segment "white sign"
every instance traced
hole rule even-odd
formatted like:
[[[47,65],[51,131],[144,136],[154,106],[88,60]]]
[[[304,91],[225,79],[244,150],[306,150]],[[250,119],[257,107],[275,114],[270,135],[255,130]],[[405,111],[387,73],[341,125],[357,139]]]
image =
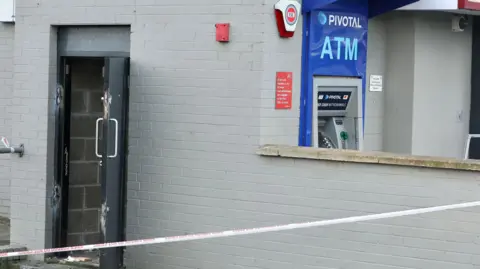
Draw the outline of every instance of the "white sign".
[[[279,10],[282,13],[283,17],[283,21],[284,27],[287,32],[294,32],[300,15],[301,7],[300,3],[295,0],[279,0],[274,6],[275,10]]]
[[[0,22],[14,22],[15,20],[15,1],[13,0],[0,0]]]
[[[370,78],[370,83],[369,90],[372,92],[381,92],[383,89],[383,77],[380,75],[371,75]]]

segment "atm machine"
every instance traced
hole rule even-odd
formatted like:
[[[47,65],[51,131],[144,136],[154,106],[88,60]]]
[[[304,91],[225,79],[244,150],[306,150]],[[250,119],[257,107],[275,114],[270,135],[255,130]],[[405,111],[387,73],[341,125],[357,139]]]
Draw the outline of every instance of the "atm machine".
[[[358,78],[343,78],[319,77],[314,79],[313,113],[312,136],[312,144],[314,147],[325,148],[355,150],[363,150],[363,124],[362,101],[363,96],[362,85],[362,80]]]

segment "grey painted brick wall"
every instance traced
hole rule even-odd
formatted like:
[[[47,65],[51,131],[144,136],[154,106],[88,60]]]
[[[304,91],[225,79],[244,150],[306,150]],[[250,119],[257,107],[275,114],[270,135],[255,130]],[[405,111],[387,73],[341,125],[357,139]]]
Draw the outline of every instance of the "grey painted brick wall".
[[[221,231],[227,229],[253,227],[295,222],[335,218],[445,204],[476,199],[478,176],[474,173],[447,172],[439,170],[403,168],[387,166],[348,164],[285,159],[247,158],[234,162],[235,156],[231,154],[216,160],[204,154],[186,154],[180,156],[191,159],[191,163],[175,161],[167,157],[141,166],[150,170],[153,164],[169,174],[164,176],[144,176],[130,188],[130,212],[137,212],[136,216],[131,213],[128,228],[130,239],[201,232]],[[129,248],[129,268],[237,268],[451,268],[477,268],[480,251],[477,246],[479,209],[461,211],[452,211],[412,217],[407,217],[371,222],[259,235],[143,247]]]
[[[233,0],[211,0],[207,1],[179,0],[173,2],[146,0],[104,0],[96,3],[53,0],[41,2],[17,0],[17,21],[15,28],[14,79],[13,104],[19,104],[11,109],[20,115],[12,124],[12,134],[16,141],[26,142],[28,153],[23,159],[12,159],[12,168],[21,172],[12,174],[12,241],[37,249],[49,244],[49,193],[51,189],[52,102],[51,93],[55,86],[56,34],[51,24],[132,24],[131,44],[132,76],[128,197],[128,239],[209,231],[320,219],[324,219],[442,204],[477,199],[479,177],[473,173],[296,160],[260,158],[252,154],[259,144],[270,142],[296,144],[296,133],[290,127],[298,125],[293,111],[273,112],[273,81],[275,72],[292,67],[295,77],[295,89],[298,89],[300,38],[287,41],[276,38],[272,12],[273,1]],[[130,248],[126,251],[128,268],[356,268],[478,268],[480,251],[477,245],[479,214],[475,209],[369,223],[224,239]],[[214,25],[218,22],[232,22],[232,43],[219,44],[214,41]]]
[[[258,44],[258,51],[254,53],[261,56],[264,61],[256,66],[255,70],[262,71],[260,86],[261,99],[259,119],[261,128],[260,135],[260,144],[271,143],[293,145],[298,145],[300,102],[301,68],[302,19],[297,25],[297,30],[293,38],[284,40],[279,38],[272,9],[272,6],[278,1],[264,1],[265,5],[262,8],[263,17],[262,22],[262,30],[263,40],[262,44]],[[292,106],[292,110],[275,110],[275,80],[277,71],[288,71],[293,72],[293,83]]]
[[[0,24],[0,136],[4,136],[11,139],[11,122],[10,113],[16,113],[10,110],[13,82],[13,51],[14,29],[14,24]],[[7,155],[0,155],[0,217],[9,218],[10,212],[10,160],[11,156]]]

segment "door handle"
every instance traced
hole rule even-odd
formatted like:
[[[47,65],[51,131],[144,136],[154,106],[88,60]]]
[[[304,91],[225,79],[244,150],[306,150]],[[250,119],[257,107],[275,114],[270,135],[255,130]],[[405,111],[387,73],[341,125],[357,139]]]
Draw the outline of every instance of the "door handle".
[[[98,149],[99,133],[99,124],[102,120],[103,122],[103,118],[98,118],[96,121],[95,138],[95,153],[98,158],[102,158],[102,155],[99,154]]]
[[[118,153],[118,121],[115,119],[113,118],[109,120],[112,121],[113,121],[115,125],[115,135],[114,154],[112,155],[108,155],[108,158],[113,158],[117,157]],[[96,121],[95,140],[95,153],[98,158],[102,158],[103,156],[104,155],[99,154],[98,148],[99,134],[99,124],[102,120],[103,122],[103,118],[98,118]]]
[[[118,122],[115,118],[111,118],[113,119],[109,119],[115,123],[115,142],[114,151],[114,155],[110,155],[107,157],[112,158],[113,158],[117,157],[118,151]]]

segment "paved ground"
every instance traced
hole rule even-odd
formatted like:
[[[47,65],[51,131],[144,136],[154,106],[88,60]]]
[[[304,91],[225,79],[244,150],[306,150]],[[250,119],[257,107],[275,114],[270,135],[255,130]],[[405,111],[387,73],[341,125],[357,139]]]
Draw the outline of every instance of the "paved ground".
[[[8,225],[2,224],[0,222],[0,245],[9,245],[10,241],[10,228]]]

